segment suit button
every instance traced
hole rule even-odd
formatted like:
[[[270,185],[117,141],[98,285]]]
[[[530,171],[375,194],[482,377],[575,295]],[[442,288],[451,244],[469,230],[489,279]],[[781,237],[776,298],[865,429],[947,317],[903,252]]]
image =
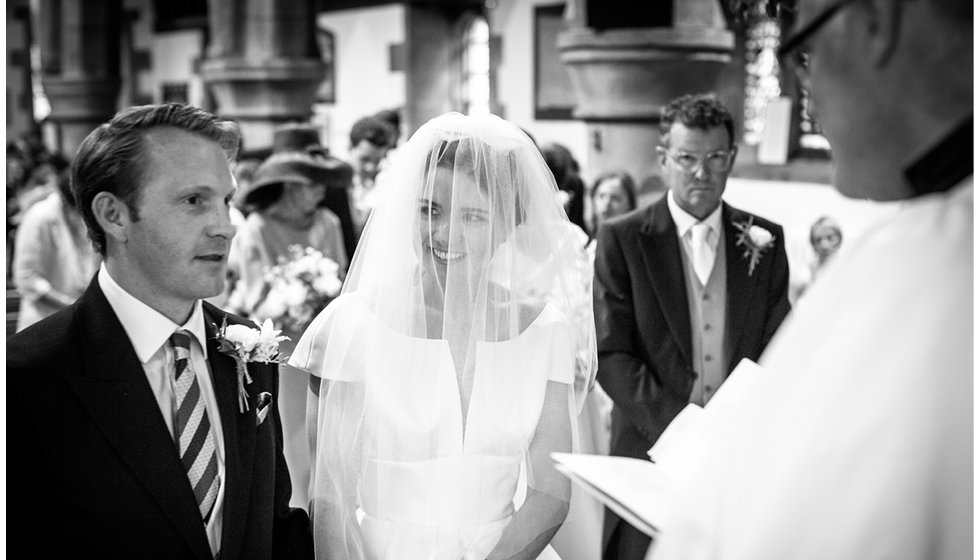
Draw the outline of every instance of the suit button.
[[[706,323],[704,326],[704,330],[707,331],[711,329],[711,325]]]
[[[710,295],[706,292],[705,292],[702,297],[702,299],[706,301],[710,299]]]
[[[707,393],[711,393],[713,390],[712,386],[708,385],[706,385],[705,388],[705,392]]]
[[[707,362],[709,362],[713,359],[711,355],[705,355],[704,360]]]

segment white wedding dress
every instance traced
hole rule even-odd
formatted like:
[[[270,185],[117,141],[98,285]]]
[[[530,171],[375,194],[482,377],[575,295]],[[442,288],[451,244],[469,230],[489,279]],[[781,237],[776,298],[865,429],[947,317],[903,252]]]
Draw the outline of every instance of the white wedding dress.
[[[341,547],[372,559],[427,560],[483,560],[499,541],[524,494],[527,465],[525,459],[545,403],[546,389],[553,382],[571,395],[575,366],[574,335],[569,321],[551,303],[516,337],[502,342],[477,342],[473,386],[464,425],[460,391],[449,345],[446,340],[409,337],[389,329],[354,295],[343,295],[331,304],[303,337],[317,337],[317,333],[343,332],[344,357],[331,359],[330,344],[322,353],[301,342],[289,363],[321,377],[334,388],[360,386],[364,397],[355,419],[347,418],[343,422],[359,422],[359,471],[352,475],[356,482],[356,546],[348,542]],[[315,501],[344,483],[334,481],[339,474],[318,456],[313,491]],[[339,537],[316,533],[318,557],[339,543],[326,541]],[[549,546],[539,558],[558,558]],[[321,396],[321,420],[330,400]],[[318,454],[337,451],[320,448]],[[321,421],[320,430],[331,429]],[[338,538],[350,541],[350,534]]]

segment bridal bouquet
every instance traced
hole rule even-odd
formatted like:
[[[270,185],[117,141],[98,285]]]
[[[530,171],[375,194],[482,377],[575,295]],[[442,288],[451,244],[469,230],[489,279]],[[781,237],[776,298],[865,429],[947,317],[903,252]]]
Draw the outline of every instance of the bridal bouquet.
[[[287,256],[279,257],[278,264],[269,268],[265,274],[265,282],[268,287],[268,293],[255,313],[263,318],[271,318],[276,325],[288,332],[302,332],[319,312],[334,298],[339,294],[342,286],[338,264],[313,248],[293,245],[288,248]]]

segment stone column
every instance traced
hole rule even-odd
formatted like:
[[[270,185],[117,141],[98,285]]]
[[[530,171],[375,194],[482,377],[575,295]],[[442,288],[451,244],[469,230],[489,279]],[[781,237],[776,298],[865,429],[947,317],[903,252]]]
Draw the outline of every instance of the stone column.
[[[613,169],[627,169],[641,185],[655,183],[661,172],[655,150],[661,138],[657,126],[660,108],[675,97],[688,93],[699,93],[718,89],[722,72],[730,61],[734,42],[733,34],[725,28],[725,22],[718,0],[677,0],[661,9],[651,3],[646,10],[649,21],[672,21],[671,27],[638,28],[627,20],[620,26],[598,30],[590,27],[588,4],[590,0],[571,1],[565,17],[569,29],[559,36],[559,48],[570,73],[577,100],[574,116],[587,122],[589,138],[588,166],[593,174]],[[647,198],[652,195],[648,188],[641,187],[641,197]],[[611,25],[607,17],[603,25]]]
[[[121,20],[122,0],[39,0],[31,3],[42,60],[42,84],[51,106],[51,113],[48,119],[58,125],[60,144],[57,148],[67,155],[73,155],[81,141],[97,126],[106,121],[116,112],[121,81],[119,71],[120,50],[118,30]]]
[[[325,66],[319,56],[315,40],[315,11],[313,0],[209,0],[211,43],[201,70],[204,81],[210,88],[217,102],[216,112],[223,117],[236,120],[241,127],[245,146],[251,149],[271,146],[275,126],[289,121],[306,121],[310,115],[316,92],[324,76]]]

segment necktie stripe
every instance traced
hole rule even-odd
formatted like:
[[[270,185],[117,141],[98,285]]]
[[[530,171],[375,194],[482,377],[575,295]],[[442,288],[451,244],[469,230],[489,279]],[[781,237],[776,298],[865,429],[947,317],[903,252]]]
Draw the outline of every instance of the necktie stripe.
[[[198,459],[199,455],[204,456],[201,453],[210,434],[210,425],[207,417],[205,415],[198,424],[197,428],[184,451],[181,458],[186,470],[190,473],[195,473],[194,466]]]
[[[198,383],[193,383],[182,400],[178,396],[178,409],[177,416],[178,422],[177,433],[185,433],[187,425],[191,418],[192,414],[197,408],[200,395],[200,388]]]
[[[215,455],[212,455],[207,463],[202,470],[202,477],[194,488],[195,495],[198,499],[198,503],[202,503],[206,495],[210,490],[211,487],[216,480],[217,470],[217,459]]]
[[[190,334],[182,330],[174,333],[170,339],[174,354],[174,435],[181,461],[184,466],[203,520],[206,524],[209,518],[221,483],[217,478],[218,464],[213,433],[199,383],[192,364],[190,350]]]

